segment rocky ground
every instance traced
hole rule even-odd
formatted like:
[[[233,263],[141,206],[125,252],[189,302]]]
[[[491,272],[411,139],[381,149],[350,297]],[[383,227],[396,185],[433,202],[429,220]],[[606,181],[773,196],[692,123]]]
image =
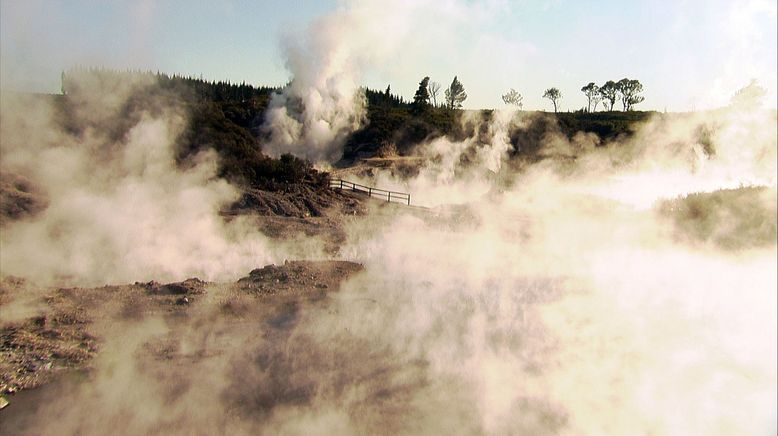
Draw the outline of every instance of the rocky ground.
[[[195,278],[173,283],[148,282],[95,288],[38,288],[20,279],[6,278],[0,284],[0,361],[0,386],[3,420],[13,417],[15,398],[20,391],[36,388],[78,371],[89,371],[93,359],[100,353],[103,338],[115,323],[162,317],[174,332],[178,323],[185,324],[194,317],[201,316],[201,308],[221,315],[219,323],[240,325],[246,317],[269,319],[280,326],[292,319],[302,305],[319,304],[332,292],[338,292],[341,282],[362,270],[359,264],[342,261],[291,261],[281,265],[268,265],[254,270],[234,283],[209,283]],[[174,347],[151,343],[147,348],[154,359],[171,358],[178,352]],[[172,337],[167,342],[171,344],[181,338]]]
[[[44,194],[40,192],[27,178],[19,175],[7,173],[0,173],[0,226],[6,222],[12,220],[21,219],[25,217],[34,215],[46,208],[47,200]]]
[[[24,428],[21,410],[30,406],[13,406],[25,403],[25,392],[69,378],[74,374],[88,374],[104,346],[104,340],[117,323],[161,318],[172,331],[197,319],[201,322],[205,312],[227,328],[240,328],[247,318],[264,320],[279,328],[291,320],[303,305],[325,304],[329,294],[338,291],[340,283],[362,270],[359,264],[342,261],[288,261],[281,265],[262,265],[234,283],[210,283],[194,278],[174,283],[147,282],[94,288],[42,288],[21,278],[0,277],[0,419],[0,428],[19,430]],[[247,215],[261,232],[274,239],[321,236],[329,252],[335,254],[345,238],[342,216],[364,215],[368,211],[363,198],[329,189],[304,185],[290,185],[287,189],[278,191],[244,190],[240,199],[221,213],[225,220]],[[24,178],[5,174],[0,182],[0,224],[33,216],[45,207],[46,199]],[[167,340],[148,344],[149,355],[154,359],[173,359],[180,351],[174,346],[181,340],[174,335]]]

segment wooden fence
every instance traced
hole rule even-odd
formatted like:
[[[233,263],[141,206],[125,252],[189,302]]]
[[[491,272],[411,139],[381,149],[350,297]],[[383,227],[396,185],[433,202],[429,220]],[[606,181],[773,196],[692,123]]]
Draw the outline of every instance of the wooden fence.
[[[344,190],[349,190],[353,192],[358,192],[365,193],[370,197],[378,197],[384,199],[389,202],[394,202],[403,203],[410,206],[411,202],[411,194],[385,190],[367,186],[340,179],[332,179],[329,184],[330,188]]]

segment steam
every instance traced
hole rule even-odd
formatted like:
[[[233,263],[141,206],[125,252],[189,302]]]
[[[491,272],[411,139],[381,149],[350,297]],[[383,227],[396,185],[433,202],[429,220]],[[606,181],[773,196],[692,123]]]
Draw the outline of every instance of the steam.
[[[361,86],[367,78],[399,78],[416,83],[419,71],[410,71],[400,59],[409,59],[408,64],[429,63],[428,57],[447,65],[454,59],[472,58],[476,60],[456,68],[470,68],[483,60],[484,45],[496,43],[487,37],[476,38],[466,53],[435,43],[464,31],[476,34],[485,30],[477,26],[488,27],[488,17],[499,16],[505,5],[499,2],[477,3],[470,4],[456,0],[387,2],[376,0],[341,0],[336,11],[313,21],[304,31],[292,31],[285,35],[281,44],[290,78],[289,84],[280,92],[273,95],[262,127],[266,139],[262,151],[272,156],[290,153],[325,167],[339,160],[343,153],[343,146],[348,134],[362,127],[366,121],[366,100]],[[510,46],[513,52],[524,52],[527,48]],[[436,26],[428,25],[432,16]]]
[[[68,96],[71,107],[65,109],[51,97],[28,97],[3,94],[2,123],[2,172],[25,175],[48,199],[48,207],[38,215],[11,223],[2,230],[2,274],[26,277],[42,283],[98,284],[147,280],[179,280],[192,276],[210,279],[233,278],[257,265],[284,255],[274,253],[264,237],[239,219],[227,225],[217,213],[224,205],[236,199],[240,192],[221,179],[216,178],[217,160],[214,152],[208,151],[195,156],[182,170],[178,168],[174,159],[176,141],[186,123],[185,108],[155,96],[155,89],[148,81],[135,83],[83,84],[78,92]],[[151,105],[147,110],[137,107],[138,100]]]
[[[57,420],[36,419],[30,431],[98,432],[109,422],[120,422],[127,433],[208,431],[236,433],[388,433],[421,434],[456,432],[472,434],[759,434],[774,430],[776,403],[776,228],[764,239],[743,239],[736,250],[678,237],[673,222],[662,217],[657,202],[696,192],[756,185],[765,190],[748,206],[775,221],[775,111],[730,109],[697,115],[658,117],[639,127],[634,136],[596,147],[600,139],[580,134],[569,141],[553,128],[542,137],[537,161],[510,160],[511,135],[528,127],[536,115],[505,112],[462,120],[474,135],[457,142],[443,137],[418,146],[426,162],[417,175],[406,179],[378,169],[371,182],[403,187],[435,209],[383,211],[345,221],[348,236],[340,256],[363,263],[365,269],[322,302],[272,305],[221,286],[211,286],[184,320],[147,318],[135,321],[113,315],[120,323],[101,327],[105,341],[88,382],[63,387],[79,408],[51,400],[39,412]],[[37,121],[52,119],[47,106],[29,105],[36,116],[3,123],[5,166],[28,175],[48,193],[50,204],[41,215],[12,225],[3,235],[3,272],[36,271],[57,282],[75,273],[92,281],[154,279],[201,273],[217,278],[252,269],[290,247],[271,250],[262,236],[237,223],[226,225],[214,217],[219,205],[234,198],[235,189],[213,177],[215,160],[208,152],[197,157],[185,171],[173,166],[171,145],[184,120],[174,106],[155,113],[141,111],[118,141],[107,142],[108,132],[88,128],[77,140]],[[742,217],[725,215],[713,225],[737,238]],[[244,308],[237,318],[224,314],[224,302]],[[55,253],[60,259],[40,258],[37,246]],[[162,360],[148,350],[172,350]],[[19,146],[22,137],[31,139],[33,150]],[[83,111],[111,121],[104,111]]]
[[[776,210],[776,112],[735,107],[691,115],[659,115],[636,128],[635,135],[605,143],[593,135],[579,134],[568,140],[554,125],[539,138],[533,159],[511,158],[513,134],[525,132],[540,115],[499,110],[486,120],[477,115],[463,117],[467,139],[437,138],[417,146],[423,166],[411,177],[377,169],[364,183],[413,193],[414,203],[430,209],[376,209],[366,217],[344,219],[347,235],[340,257],[365,264],[364,270],[322,301],[270,302],[213,284],[184,317],[129,319],[113,312],[100,327],[105,342],[87,382],[64,386],[69,400],[45,403],[30,425],[30,433],[100,433],[109,425],[120,433],[345,434],[484,434],[589,435],[610,434],[715,435],[775,433],[778,349]],[[220,206],[236,198],[236,189],[214,177],[216,158],[206,151],[180,170],[174,163],[174,143],[186,120],[181,109],[169,104],[120,116],[130,96],[147,93],[147,84],[117,85],[108,98],[86,95],[76,101],[80,133],[62,131],[53,106],[3,96],[2,171],[25,174],[47,194],[48,207],[37,215],[2,228],[2,274],[34,276],[49,284],[181,279],[191,275],[225,282],[284,255],[310,253],[307,245],[273,246],[245,222],[224,223],[217,215]],[[356,6],[315,22],[301,43],[288,42],[288,63],[295,80],[272,100],[265,123],[268,154],[291,152],[321,163],[338,160],[346,135],[363,123],[364,103],[358,91],[362,63],[370,61],[358,36],[376,32],[362,15],[369,9]],[[679,230],[658,206],[665,200],[684,201],[685,195],[751,186],[765,190],[748,203],[756,216],[768,216],[766,238],[742,238],[736,249],[676,236]],[[744,215],[722,213],[713,230],[739,237]],[[244,308],[236,315],[224,314],[224,303]],[[695,213],[719,207],[711,201]]]
[[[404,181],[379,173],[377,180],[395,180],[407,187],[430,186],[439,201],[469,199],[467,214],[451,215],[452,227],[442,214],[429,221],[404,215],[370,233],[370,227],[354,227],[348,256],[365,261],[371,282],[355,285],[354,294],[378,303],[367,324],[362,317],[338,321],[361,338],[389,346],[405,359],[429,362],[429,378],[449,385],[423,388],[419,396],[450,411],[450,397],[476,408],[476,433],[561,434],[757,434],[773,431],[775,418],[776,367],[775,112],[728,110],[696,116],[651,120],[631,139],[590,151],[550,134],[544,149],[549,157],[517,175],[513,184],[494,183],[503,190],[500,194],[469,191],[485,163],[461,168],[462,177],[434,178],[446,187],[434,189],[433,175],[449,174],[470,142],[432,141],[430,151],[450,150],[452,154],[432,161],[416,178]],[[654,206],[659,200],[698,192],[752,185],[768,187],[751,214],[767,211],[773,229],[764,240],[734,253],[709,245],[693,245],[674,238],[666,221],[657,218]],[[420,433],[446,431],[430,414]],[[348,313],[354,297],[342,295],[340,313]],[[724,217],[721,228],[737,227],[738,216]],[[699,127],[714,126],[710,135],[700,142]],[[499,140],[486,148],[502,149]]]
[[[359,86],[361,71],[360,58],[351,45],[356,38],[360,22],[353,14],[344,12],[324,17],[313,23],[303,35],[288,36],[284,41],[287,65],[293,78],[281,92],[273,95],[266,113],[263,129],[270,138],[262,150],[273,157],[288,153],[322,164],[336,162],[342,155],[342,147],[348,134],[359,128],[365,122],[366,100]]]
[[[568,140],[552,120],[548,129],[536,140],[535,165],[511,162],[511,135],[531,129],[533,124],[547,118],[546,114],[496,110],[488,120],[470,112],[462,119],[463,129],[474,133],[460,142],[441,136],[416,147],[422,166],[416,177],[405,177],[403,172],[373,171],[372,175],[355,178],[365,184],[413,193],[414,204],[430,207],[479,201],[498,190],[525,191],[518,186],[536,186],[540,189],[563,190],[570,194],[592,195],[640,209],[650,209],[659,201],[693,193],[750,186],[776,186],[776,151],[774,135],[775,111],[734,106],[717,110],[691,114],[655,115],[639,126],[633,136],[604,142],[594,134],[580,132]]]
[[[421,389],[421,396],[449,411],[455,406],[446,401],[463,401],[477,410],[477,432],[551,434],[619,434],[632,431],[665,434],[760,432],[774,419],[774,335],[763,336],[775,325],[775,254],[772,249],[751,259],[729,259],[664,244],[645,236],[652,226],[638,217],[587,212],[585,205],[566,203],[565,221],[547,212],[543,218],[552,221],[531,232],[529,241],[520,237],[527,225],[513,220],[508,206],[488,210],[478,230],[464,234],[436,230],[414,220],[393,223],[393,229],[362,245],[359,258],[366,258],[371,282],[361,284],[357,296],[378,301],[379,308],[370,312],[369,325],[362,317],[338,321],[364,339],[392,346],[401,356],[411,356],[430,363],[428,378],[460,387]],[[729,401],[736,394],[747,413],[741,413]],[[442,431],[435,422],[426,422],[425,432]],[[351,305],[344,295],[343,315]],[[624,225],[621,219],[632,219],[634,224]],[[747,289],[745,298],[737,289]]]

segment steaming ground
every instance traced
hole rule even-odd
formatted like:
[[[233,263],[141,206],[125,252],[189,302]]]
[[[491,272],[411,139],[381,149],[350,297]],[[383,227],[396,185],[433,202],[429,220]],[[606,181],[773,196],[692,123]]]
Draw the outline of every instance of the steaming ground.
[[[4,204],[2,243],[2,389],[10,404],[0,412],[0,431],[13,434],[101,434],[107,429],[120,434],[367,434],[763,434],[775,432],[776,412],[776,112],[731,110],[656,119],[639,128],[634,137],[598,147],[598,139],[580,135],[569,141],[554,130],[545,135],[535,160],[510,159],[510,134],[535,115],[501,112],[475,130],[478,134],[459,142],[439,138],[417,146],[418,166],[409,171],[371,168],[363,182],[412,193],[415,202],[429,209],[392,207],[354,198],[349,207],[329,208],[321,219],[250,216],[267,205],[247,200],[241,213],[224,216],[225,207],[242,197],[240,190],[215,176],[215,155],[205,152],[183,167],[174,163],[174,139],[186,115],[171,104],[125,112],[128,96],[144,94],[147,84],[132,84],[114,91],[115,99],[84,99],[75,115],[83,130],[64,132],[48,104],[4,99],[2,133]],[[41,385],[45,387],[12,395],[9,391]]]
[[[4,285],[4,343],[38,352],[23,363],[30,376],[67,373],[66,368],[87,368],[46,389],[10,397],[2,425],[13,434],[98,433],[120,421],[122,433],[188,433],[192,431],[243,433],[433,433],[449,431],[459,434],[624,434],[637,430],[665,434],[762,432],[774,422],[775,364],[775,245],[763,240],[736,251],[718,245],[691,247],[671,234],[666,241],[647,232],[656,222],[651,214],[629,211],[607,213],[571,202],[566,213],[550,222],[536,221],[552,213],[512,202],[510,193],[498,202],[506,218],[489,222],[496,210],[471,211],[465,219],[397,213],[353,222],[344,254],[365,264],[290,264],[258,270],[232,285],[193,281],[165,286],[153,283],[88,289],[31,289],[20,283]],[[52,350],[35,343],[53,341]],[[25,295],[31,300],[13,307]]]

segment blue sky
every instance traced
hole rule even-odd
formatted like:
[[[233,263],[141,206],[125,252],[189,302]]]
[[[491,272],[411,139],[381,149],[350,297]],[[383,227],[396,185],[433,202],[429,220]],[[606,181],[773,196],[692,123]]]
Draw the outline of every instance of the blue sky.
[[[145,69],[257,84],[280,85],[289,79],[280,38],[299,39],[316,20],[337,10],[348,15],[352,9],[363,24],[356,29],[345,23],[334,37],[337,48],[359,52],[360,83],[383,90],[390,83],[393,90],[410,99],[420,79],[427,74],[446,87],[457,74],[469,94],[466,108],[502,108],[500,95],[512,87],[524,95],[525,109],[551,109],[550,102],[541,98],[544,89],[554,86],[563,91],[562,110],[574,110],[587,105],[580,88],[589,82],[635,78],[644,83],[646,100],[637,108],[676,111],[722,106],[736,90],[755,78],[769,91],[768,106],[776,107],[776,5],[773,0],[597,1],[574,0],[522,1],[490,0],[382,1],[328,0],[284,1],[194,1],[0,0],[0,80],[2,88],[58,92],[60,71],[76,65]]]

